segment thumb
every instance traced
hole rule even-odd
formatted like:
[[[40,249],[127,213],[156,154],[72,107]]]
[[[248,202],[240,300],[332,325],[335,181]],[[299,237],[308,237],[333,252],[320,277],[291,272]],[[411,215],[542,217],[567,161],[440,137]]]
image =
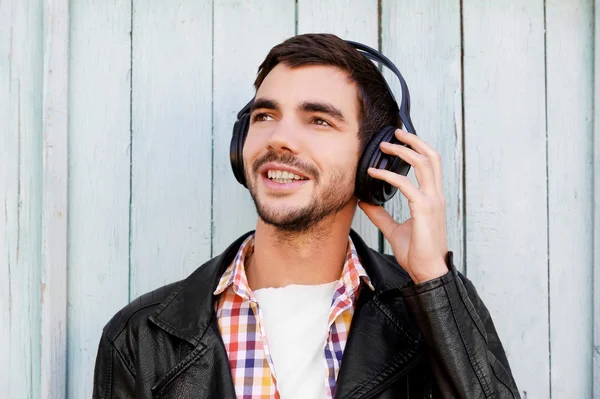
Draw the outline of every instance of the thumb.
[[[373,224],[381,230],[385,237],[389,239],[388,237],[389,235],[397,225],[397,223],[389,213],[381,206],[370,204],[363,201],[359,201],[358,205],[372,222]]]

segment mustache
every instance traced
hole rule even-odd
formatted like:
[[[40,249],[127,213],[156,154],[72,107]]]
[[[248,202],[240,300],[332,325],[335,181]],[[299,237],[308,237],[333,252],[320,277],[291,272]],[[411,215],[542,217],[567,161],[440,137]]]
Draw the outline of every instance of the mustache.
[[[253,164],[252,169],[254,174],[258,173],[258,169],[265,164],[271,162],[277,162],[299,170],[301,172],[307,176],[313,178],[318,184],[320,176],[318,170],[314,167],[301,161],[293,155],[287,153],[285,154],[278,154],[273,151],[269,151],[264,155],[256,159]]]

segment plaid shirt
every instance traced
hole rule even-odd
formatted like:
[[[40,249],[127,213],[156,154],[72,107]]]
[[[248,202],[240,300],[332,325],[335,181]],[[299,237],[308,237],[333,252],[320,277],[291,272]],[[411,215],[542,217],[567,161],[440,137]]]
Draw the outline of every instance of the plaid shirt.
[[[216,304],[216,312],[221,335],[227,352],[237,397],[242,399],[257,398],[279,398],[276,376],[261,318],[260,308],[248,284],[244,267],[244,259],[254,251],[254,235],[250,235],[242,244],[234,260],[222,276],[214,293],[221,296]],[[328,324],[330,333],[325,347],[323,360],[325,363],[324,390],[330,398],[334,394],[336,381],[349,331],[355,305],[361,286],[361,279],[371,290],[375,290],[360,262],[355,247],[349,237],[346,261],[340,278],[337,283],[332,300]]]

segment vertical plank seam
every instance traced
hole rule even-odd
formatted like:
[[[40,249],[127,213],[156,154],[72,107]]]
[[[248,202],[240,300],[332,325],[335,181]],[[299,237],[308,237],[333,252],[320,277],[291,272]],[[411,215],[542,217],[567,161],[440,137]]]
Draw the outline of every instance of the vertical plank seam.
[[[378,27],[377,37],[378,43],[378,51],[382,52],[382,4],[382,0],[377,0],[377,4],[378,22],[377,21]]]
[[[592,12],[594,16],[592,30],[593,46],[592,50],[593,54],[592,60],[593,64],[592,83],[594,90],[592,97],[593,121],[592,138],[593,158],[592,185],[592,241],[593,248],[592,259],[592,296],[593,300],[592,309],[592,387],[593,398],[600,396],[600,344],[597,340],[600,335],[598,328],[600,325],[600,304],[598,304],[600,290],[598,286],[600,282],[599,270],[600,262],[600,215],[598,210],[600,189],[599,185],[600,173],[600,152],[599,132],[600,126],[598,104],[596,96],[600,94],[598,84],[595,73],[600,72],[598,63],[599,59],[598,49],[600,44],[598,34],[598,29],[597,22],[600,20],[598,14],[597,0],[592,3]]]
[[[298,30],[299,14],[298,10],[299,8],[299,3],[298,5],[299,0],[294,0],[295,4],[294,3],[295,10],[294,8],[295,21],[295,25],[294,29],[295,35],[298,35]]]
[[[132,151],[133,143],[133,37],[134,9],[133,0],[130,0],[130,67],[129,71],[130,87],[130,115],[129,132],[130,136],[129,151],[130,162],[129,169],[129,193],[128,222],[129,225],[128,234],[128,302],[131,302],[132,284],[132,253],[131,249],[132,241],[132,211],[133,189],[133,149]]]
[[[545,130],[546,184],[546,196],[547,244],[547,287],[548,295],[547,299],[548,309],[547,313],[548,327],[548,350],[549,398],[552,399],[552,365],[551,361],[552,353],[551,337],[552,333],[551,328],[551,281],[550,258],[550,219],[549,186],[549,165],[548,159],[549,154],[548,135],[548,68],[547,45],[547,9],[546,0],[543,3],[544,49],[544,85],[545,89],[544,98],[544,116]]]
[[[459,8],[460,50],[460,64],[461,108],[461,132],[462,136],[461,140],[462,154],[462,166],[461,170],[462,176],[462,203],[460,209],[462,216],[462,269],[465,276],[467,276],[467,264],[466,260],[467,254],[467,225],[466,202],[467,198],[466,181],[466,145],[465,110],[465,95],[464,62],[464,29],[463,0],[460,0],[459,4]]]
[[[215,1],[212,0],[211,17],[211,38],[212,42],[211,49],[211,198],[210,221],[210,258],[214,257],[214,240],[215,234],[214,211],[214,178],[215,158],[214,154],[215,140],[215,122],[214,103],[215,93],[214,89],[215,75],[215,61],[214,53],[215,45]]]

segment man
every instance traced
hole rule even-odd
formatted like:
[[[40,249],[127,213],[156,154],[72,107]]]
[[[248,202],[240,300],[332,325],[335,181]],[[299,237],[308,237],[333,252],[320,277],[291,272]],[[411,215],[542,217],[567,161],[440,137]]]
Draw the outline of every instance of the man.
[[[243,176],[259,215],[255,231],[242,236],[225,251],[196,270],[190,277],[142,296],[120,311],[105,327],[96,360],[94,398],[326,398],[424,398],[451,397],[474,398],[515,398],[519,396],[503,349],[490,316],[472,284],[455,270],[447,245],[440,156],[415,135],[397,129],[394,134],[403,145],[381,143],[381,152],[399,157],[414,167],[419,188],[404,176],[385,170],[369,168],[368,175],[397,187],[408,200],[412,217],[400,225],[381,207],[361,201],[358,205],[391,243],[394,256],[383,255],[369,248],[350,227],[358,203],[355,188],[359,158],[375,133],[384,125],[399,126],[398,107],[376,67],[351,45],[332,35],[298,35],[273,48],[259,69],[242,156]]]

